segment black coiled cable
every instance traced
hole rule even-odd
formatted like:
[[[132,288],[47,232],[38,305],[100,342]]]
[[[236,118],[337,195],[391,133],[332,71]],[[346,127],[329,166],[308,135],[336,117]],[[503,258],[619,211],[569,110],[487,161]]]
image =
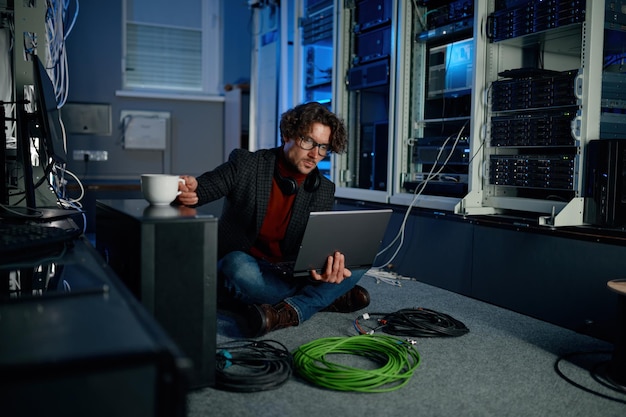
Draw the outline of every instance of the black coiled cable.
[[[290,378],[293,368],[293,357],[284,345],[274,340],[257,341],[253,340],[239,340],[226,343],[219,346],[216,356],[216,388],[230,391],[243,392],[252,392],[269,390],[277,388],[283,384]]]
[[[404,337],[455,337],[463,335],[470,331],[463,323],[447,314],[420,307],[413,309],[402,309],[392,313],[371,313],[367,315],[367,319],[373,316],[381,316],[377,321],[378,326],[374,329],[381,329],[384,333]],[[357,318],[355,321],[355,328],[361,333],[367,333],[359,323]]]

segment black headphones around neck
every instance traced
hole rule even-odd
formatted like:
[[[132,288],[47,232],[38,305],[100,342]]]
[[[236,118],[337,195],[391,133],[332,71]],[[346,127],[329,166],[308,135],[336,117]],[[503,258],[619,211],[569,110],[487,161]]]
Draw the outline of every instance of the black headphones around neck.
[[[285,177],[280,174],[278,168],[278,163],[275,166],[274,174],[277,184],[284,195],[289,196],[295,194],[299,187],[297,181],[291,177]],[[303,183],[304,190],[308,192],[313,192],[317,190],[321,183],[320,174],[317,167],[309,174],[308,174]]]

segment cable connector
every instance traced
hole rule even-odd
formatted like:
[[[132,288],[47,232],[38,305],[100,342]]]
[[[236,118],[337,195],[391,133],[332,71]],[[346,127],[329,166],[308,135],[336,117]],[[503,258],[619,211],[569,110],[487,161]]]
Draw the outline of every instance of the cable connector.
[[[370,317],[369,313],[364,313],[362,316],[364,320],[369,320],[370,318]]]
[[[217,354],[218,364],[221,369],[225,369],[233,365],[231,359],[233,358],[231,353],[229,351],[225,350],[220,350]]]

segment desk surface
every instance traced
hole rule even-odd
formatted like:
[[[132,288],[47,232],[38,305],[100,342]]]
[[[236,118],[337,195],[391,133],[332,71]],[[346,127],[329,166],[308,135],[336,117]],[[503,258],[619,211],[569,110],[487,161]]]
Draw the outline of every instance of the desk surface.
[[[96,200],[97,208],[117,211],[132,217],[143,222],[176,221],[176,220],[187,221],[196,219],[203,221],[217,216],[216,207],[212,206],[205,206],[198,208],[193,208],[177,205],[155,206],[142,199],[110,199],[106,200]]]

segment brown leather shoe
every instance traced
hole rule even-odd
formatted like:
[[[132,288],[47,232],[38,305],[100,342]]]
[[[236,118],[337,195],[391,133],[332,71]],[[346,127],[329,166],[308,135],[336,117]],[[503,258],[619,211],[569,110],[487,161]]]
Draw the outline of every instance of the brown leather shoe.
[[[285,302],[281,302],[273,306],[268,304],[252,305],[248,307],[247,316],[247,324],[250,337],[258,337],[275,330],[288,327],[299,325],[299,319],[296,311],[292,306]]]
[[[368,291],[364,288],[358,285],[357,285],[349,291],[335,300],[332,304],[322,310],[324,312],[334,312],[347,313],[357,311],[366,307],[370,304],[370,296]]]

